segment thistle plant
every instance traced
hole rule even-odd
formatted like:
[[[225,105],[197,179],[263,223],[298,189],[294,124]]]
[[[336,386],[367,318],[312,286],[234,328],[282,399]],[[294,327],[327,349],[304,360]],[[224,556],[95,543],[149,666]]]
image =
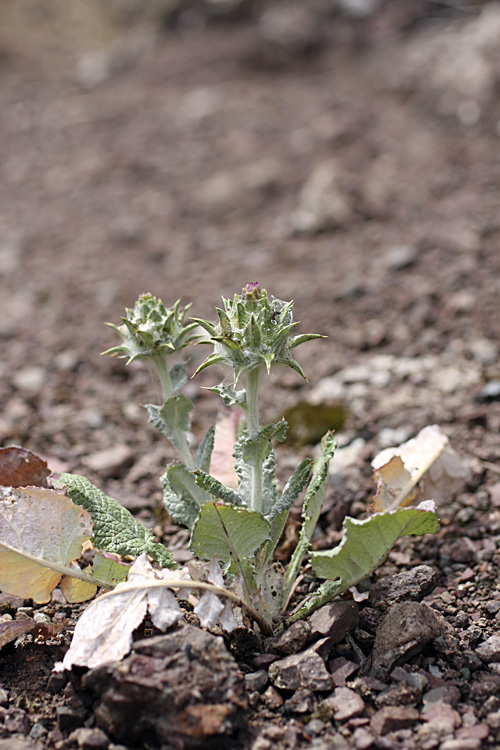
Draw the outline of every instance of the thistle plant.
[[[221,394],[227,405],[239,404],[245,410],[248,439],[253,440],[257,438],[261,426],[259,412],[259,387],[264,373],[279,365],[284,365],[296,371],[306,380],[304,372],[292,355],[293,350],[300,344],[313,339],[322,338],[321,334],[306,334],[292,337],[291,333],[297,324],[293,321],[292,302],[287,303],[274,298],[270,300],[265,290],[261,290],[256,282],[247,284],[241,295],[235,295],[233,299],[223,299],[224,308],[216,308],[219,321],[217,325],[201,319],[196,319],[197,323],[207,331],[210,337],[198,343],[213,345],[213,352],[198,368],[197,373],[210,365],[219,364],[233,371],[235,388],[231,389],[222,384],[212,389]],[[263,464],[266,456],[264,450],[253,457],[251,468],[249,507],[261,513],[265,499],[263,495]],[[286,425],[282,422],[275,426],[276,432],[265,439],[285,439]],[[238,395],[235,389],[242,375],[246,379],[245,390]]]
[[[195,467],[186,437],[190,427],[188,416],[193,404],[179,392],[187,380],[187,369],[185,363],[175,362],[174,356],[200,337],[192,333],[197,327],[197,322],[191,322],[185,325],[184,320],[190,305],[180,308],[180,299],[170,308],[166,308],[161,300],[150,294],[142,294],[132,309],[126,309],[126,315],[121,326],[108,323],[121,337],[123,343],[108,350],[104,353],[126,358],[128,364],[139,359],[152,366],[160,381],[164,405],[160,408],[153,405],[147,406],[150,419],[175,445],[184,463],[191,468]],[[164,416],[172,412],[184,417],[170,420]]]
[[[164,506],[174,521],[190,529],[190,549],[197,558],[209,561],[208,582],[199,585],[205,590],[197,612],[205,625],[218,623],[229,630],[228,601],[235,602],[267,633],[276,632],[285,625],[305,616],[370,575],[385,559],[393,544],[402,535],[435,532],[438,520],[433,507],[402,508],[377,514],[362,520],[345,518],[342,542],[332,550],[312,551],[311,542],[328,488],[329,465],[337,445],[331,433],[324,435],[317,460],[303,459],[282,488],[278,485],[273,443],[285,440],[287,424],[283,419],[273,423],[260,423],[259,390],[263,379],[276,367],[287,366],[305,378],[302,368],[294,357],[295,349],[303,343],[320,338],[320,334],[293,335],[297,323],[293,322],[292,304],[271,297],[254,282],[230,299],[224,299],[215,323],[197,318],[184,323],[188,307],[181,308],[178,301],[170,310],[152,295],[142,295],[133,309],[127,310],[121,326],[113,326],[123,341],[107,353],[152,363],[162,384],[163,404],[146,406],[150,422],[176,446],[181,462],[170,462],[161,478]],[[217,364],[232,373],[232,385],[222,383],[212,388],[229,408],[242,409],[246,422],[235,439],[233,455],[238,484],[236,489],[224,485],[210,473],[215,427],[210,427],[193,455],[189,445],[191,402],[181,391],[186,381],[186,363],[175,362],[173,356],[195,341],[213,348],[196,372]],[[116,539],[125,540],[118,551],[123,555],[129,545],[133,555],[137,555],[136,530],[129,518],[119,514],[115,503],[82,477],[66,474],[60,478],[74,502],[87,508],[95,522],[94,539],[100,532],[101,548],[116,553]],[[302,497],[302,521],[298,543],[286,568],[273,558],[293,504]],[[287,608],[306,555],[316,575],[326,580],[290,613]],[[154,546],[148,537],[140,542],[140,549],[161,563],[169,552],[160,545]],[[178,576],[164,584],[178,591],[192,585]],[[211,617],[201,614],[206,604],[204,597],[212,597]],[[200,341],[195,331],[200,326],[209,335]],[[217,597],[227,598],[225,607]]]

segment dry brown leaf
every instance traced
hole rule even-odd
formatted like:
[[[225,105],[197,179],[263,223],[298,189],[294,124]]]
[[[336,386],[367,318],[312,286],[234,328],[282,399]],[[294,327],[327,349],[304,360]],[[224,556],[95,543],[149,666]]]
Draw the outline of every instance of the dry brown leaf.
[[[18,446],[10,446],[5,448],[0,448],[0,485],[4,486],[17,487],[36,486],[43,487],[47,486],[47,478],[50,473],[46,462],[34,453]]]

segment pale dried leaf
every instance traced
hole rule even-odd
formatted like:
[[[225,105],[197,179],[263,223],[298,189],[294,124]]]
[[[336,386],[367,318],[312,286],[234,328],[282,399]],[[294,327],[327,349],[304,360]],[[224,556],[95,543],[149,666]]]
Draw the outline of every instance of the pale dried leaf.
[[[89,513],[82,508],[74,505],[70,499],[52,490],[33,487],[18,489],[0,487],[0,588],[3,592],[32,599],[37,603],[47,603],[50,599],[52,590],[57,586],[64,574],[71,575],[70,563],[80,556],[82,543],[92,535],[92,521]]]
[[[173,578],[172,571],[168,570],[155,571],[151,565],[146,554],[142,554],[131,567],[127,582],[118,584],[112,593],[98,598],[85,610],[77,623],[71,645],[62,662],[56,665],[56,671],[68,670],[75,665],[93,668],[106,663],[122,659],[131,649],[134,631],[142,622],[149,612],[156,627],[163,630],[176,622],[183,616],[175,597],[167,587],[152,587],[151,582]]]
[[[224,603],[224,607],[219,617],[219,623],[221,627],[225,632],[230,633],[238,627],[238,623],[236,621],[231,602],[228,600]]]
[[[201,597],[193,612],[199,617],[201,625],[207,628],[211,628],[215,627],[224,608],[224,604],[215,593],[206,591]]]
[[[97,586],[74,577],[67,576],[63,576],[59,584],[59,587],[68,603],[78,603],[87,601],[97,594]]]
[[[378,485],[375,500],[375,510],[384,510],[410,504],[428,499],[440,500],[459,490],[466,480],[469,470],[466,462],[456,454],[450,446],[448,438],[437,425],[430,425],[421,430],[416,437],[396,447],[383,450],[373,460],[374,478]]]

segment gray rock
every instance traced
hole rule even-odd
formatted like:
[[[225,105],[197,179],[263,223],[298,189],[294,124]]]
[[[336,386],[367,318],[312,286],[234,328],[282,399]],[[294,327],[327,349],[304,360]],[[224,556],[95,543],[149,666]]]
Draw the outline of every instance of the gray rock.
[[[289,690],[308,689],[315,691],[331,690],[332,684],[331,676],[328,672],[322,659],[313,647],[306,651],[288,656],[271,664],[269,668],[269,675],[272,682],[276,687]]]
[[[290,626],[279,638],[274,644],[274,649],[279,652],[285,655],[288,655],[299,652],[305,645],[310,635],[311,628],[308,622],[302,621],[297,621]]]
[[[322,162],[316,166],[301,190],[298,207],[291,217],[291,226],[293,233],[311,235],[322,232],[334,230],[346,224],[353,217],[353,209],[350,196],[342,184],[342,177],[338,165],[333,159],[326,162]]]
[[[500,635],[493,635],[476,648],[476,652],[485,663],[496,662],[500,662]]]
[[[315,704],[314,694],[311,690],[304,689],[298,690],[284,703],[284,710],[288,713],[296,713],[305,714],[310,713],[314,710]]]
[[[409,267],[413,265],[417,259],[418,254],[415,248],[407,245],[399,245],[390,248],[385,254],[383,260],[385,266],[390,270],[401,270]]]
[[[43,746],[40,744],[27,739],[21,738],[0,739],[0,750],[43,750]]]
[[[333,709],[334,713],[333,718],[337,721],[345,721],[361,714],[365,707],[364,701],[355,691],[345,687],[336,687],[332,695],[322,703]]]
[[[309,619],[310,633],[310,640],[328,637],[332,643],[337,643],[343,640],[347,633],[359,626],[359,610],[357,604],[351,601],[336,601],[322,607],[314,612]]]
[[[259,670],[259,671],[250,673],[245,675],[245,687],[251,692],[256,692],[260,693],[267,686],[268,680],[268,673],[264,670]]]
[[[420,652],[424,646],[440,636],[445,636],[451,640],[453,631],[444,618],[425,604],[411,601],[398,604],[391,608],[378,629],[373,650],[371,675],[382,680],[387,680],[388,676],[393,668],[407,661],[414,655]]]
[[[453,733],[461,724],[461,719],[459,714],[449,703],[438,702],[425,705],[422,712],[422,717],[427,723],[426,731],[432,731],[441,736]]]
[[[332,680],[334,687],[345,687],[346,681],[352,675],[359,670],[360,666],[354,662],[348,660],[343,657],[339,657],[330,661],[328,665],[330,671],[332,675]]]
[[[81,727],[72,732],[69,738],[72,742],[76,743],[81,750],[105,750],[109,744],[109,739],[105,733],[99,728],[93,728]]]
[[[448,704],[454,707],[456,707],[460,701],[461,695],[459,688],[454,685],[445,685],[433,689],[424,694],[422,697],[423,705],[440,702]]]
[[[387,576],[376,583],[370,590],[370,601],[374,603],[377,602],[384,602],[388,606],[403,601],[420,601],[434,590],[437,584],[438,577],[436,571],[431,567],[427,565],[419,565],[412,569],[392,576]]]

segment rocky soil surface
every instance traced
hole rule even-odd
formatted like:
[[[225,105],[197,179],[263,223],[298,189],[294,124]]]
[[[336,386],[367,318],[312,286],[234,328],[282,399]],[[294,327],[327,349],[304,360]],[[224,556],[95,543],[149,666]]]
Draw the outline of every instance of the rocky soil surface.
[[[344,515],[363,517],[374,493],[370,461],[382,448],[407,440],[427,424],[439,424],[469,468],[469,480],[457,491],[444,491],[439,505],[440,529],[435,537],[401,540],[386,562],[362,587],[363,600],[337,600],[273,640],[242,630],[229,637],[202,631],[193,616],[163,637],[139,632],[135,651],[121,663],[68,676],[51,673],[68,646],[81,606],[68,605],[58,593],[46,607],[0,594],[0,621],[15,619],[62,626],[49,640],[29,634],[0,650],[0,750],[232,747],[247,750],[354,749],[476,750],[500,745],[500,437],[500,237],[499,84],[500,4],[349,2],[252,4],[254,17],[213,23],[207,6],[192,1],[164,22],[142,16],[133,2],[102,4],[6,0],[0,12],[0,342],[0,443],[22,445],[45,457],[52,470],[83,473],[149,525],[183,562],[188,538],[162,512],[159,476],[173,453],[147,424],[141,404],[157,400],[156,387],[145,371],[98,354],[116,342],[103,321],[116,322],[142,291],[193,304],[194,315],[211,318],[217,302],[255,280],[278,298],[294,300],[301,331],[319,331],[330,338],[305,345],[299,357],[311,383],[303,385],[292,372],[277,373],[267,388],[265,410],[270,421],[300,402],[341,405],[345,416],[325,507],[314,542],[319,549],[338,541]],[[196,407],[192,438],[197,441],[220,410],[216,397],[200,387],[212,383],[210,371],[188,386]],[[303,435],[296,445],[287,442],[277,456],[285,468],[315,449]],[[304,593],[317,584],[306,569],[301,584]],[[199,348],[189,366],[192,372],[205,354]]]

